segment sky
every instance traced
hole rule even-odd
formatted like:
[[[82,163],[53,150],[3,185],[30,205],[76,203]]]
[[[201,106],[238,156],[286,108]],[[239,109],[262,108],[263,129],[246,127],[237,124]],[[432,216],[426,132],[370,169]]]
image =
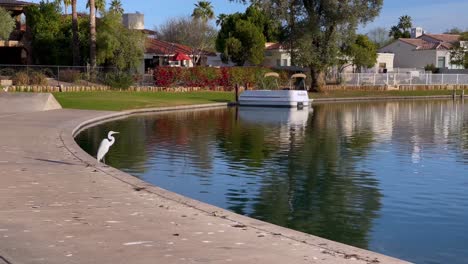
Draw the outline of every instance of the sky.
[[[373,22],[365,26],[361,26],[359,30],[361,33],[365,33],[371,29],[378,27],[384,27],[388,29],[393,25],[397,24],[400,16],[407,14],[413,18],[413,25],[424,28],[427,32],[434,33],[441,33],[450,28],[457,27],[464,29],[468,29],[468,0],[384,0],[384,5],[379,17]],[[188,16],[192,13],[196,0],[121,0],[126,13],[127,12],[139,12],[145,14],[145,25],[147,29],[153,29],[157,26],[165,22],[168,18],[183,16]],[[210,0],[214,8],[215,14],[241,12],[245,10],[247,6],[227,0]],[[78,9],[85,12],[85,6],[86,0],[78,0],[79,4]],[[41,0],[30,0],[33,2],[38,2]]]

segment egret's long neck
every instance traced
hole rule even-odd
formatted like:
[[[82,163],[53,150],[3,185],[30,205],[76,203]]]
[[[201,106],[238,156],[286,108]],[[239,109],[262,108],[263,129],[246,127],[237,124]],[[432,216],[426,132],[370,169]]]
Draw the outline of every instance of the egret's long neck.
[[[111,135],[109,135],[108,138],[110,141],[110,146],[112,146],[115,142],[115,138]]]

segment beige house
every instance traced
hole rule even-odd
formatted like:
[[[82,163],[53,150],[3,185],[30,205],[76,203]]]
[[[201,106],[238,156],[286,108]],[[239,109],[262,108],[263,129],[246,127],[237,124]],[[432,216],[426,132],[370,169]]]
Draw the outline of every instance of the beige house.
[[[444,34],[424,34],[416,38],[401,38],[384,47],[379,50],[380,53],[394,53],[394,68],[417,68],[422,69],[426,66],[432,64],[441,69],[461,69],[461,67],[450,63],[450,51],[459,40],[460,36],[458,35]]]

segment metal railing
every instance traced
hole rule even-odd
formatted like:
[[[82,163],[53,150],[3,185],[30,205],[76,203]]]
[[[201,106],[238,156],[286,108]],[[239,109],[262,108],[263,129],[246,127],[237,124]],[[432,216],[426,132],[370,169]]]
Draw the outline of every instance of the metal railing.
[[[441,74],[423,73],[413,72],[411,73],[349,73],[341,74],[341,84],[348,86],[386,86],[409,85],[468,85],[468,74]]]

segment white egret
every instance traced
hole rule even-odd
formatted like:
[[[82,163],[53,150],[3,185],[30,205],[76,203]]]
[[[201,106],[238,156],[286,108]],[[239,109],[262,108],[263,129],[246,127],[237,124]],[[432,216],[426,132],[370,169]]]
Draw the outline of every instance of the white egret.
[[[104,156],[106,155],[109,150],[109,149],[115,142],[115,138],[111,135],[116,134],[120,133],[118,132],[110,131],[108,134],[107,138],[103,139],[99,147],[97,155],[97,159],[98,163],[102,160],[105,162]]]

